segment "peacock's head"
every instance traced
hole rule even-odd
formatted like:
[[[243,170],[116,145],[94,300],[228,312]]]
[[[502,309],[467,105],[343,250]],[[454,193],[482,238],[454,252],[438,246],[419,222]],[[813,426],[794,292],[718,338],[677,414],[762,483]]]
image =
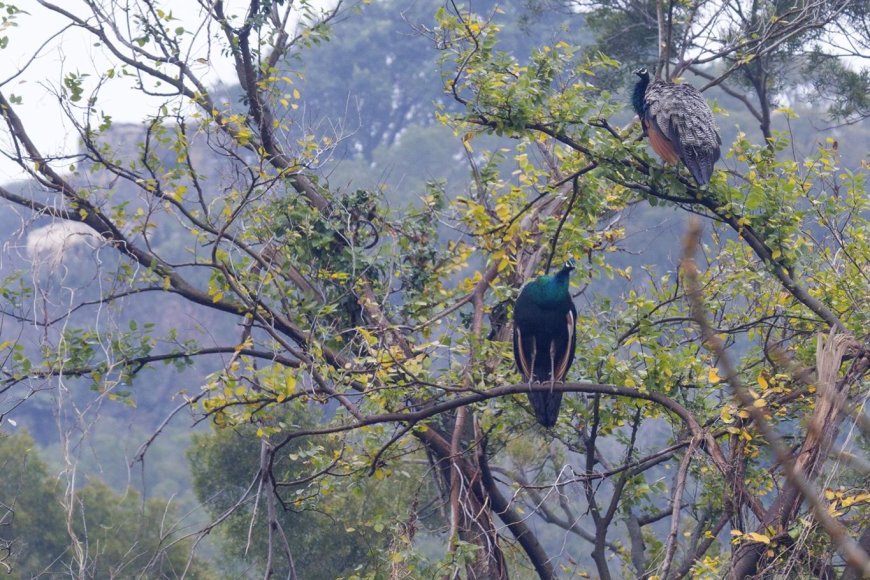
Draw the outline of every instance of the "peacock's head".
[[[566,283],[569,277],[571,272],[576,269],[576,263],[574,258],[570,257],[559,272],[552,278],[560,283]]]
[[[631,96],[631,103],[634,110],[640,117],[644,117],[645,102],[644,104],[645,94],[650,82],[650,78],[649,73],[646,67],[639,67],[632,72],[640,78],[635,84]]]

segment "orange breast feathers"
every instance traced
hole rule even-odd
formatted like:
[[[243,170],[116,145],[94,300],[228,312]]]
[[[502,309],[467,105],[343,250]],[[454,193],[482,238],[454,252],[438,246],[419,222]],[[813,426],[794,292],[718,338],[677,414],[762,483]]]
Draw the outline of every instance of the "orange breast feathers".
[[[672,164],[676,163],[679,159],[678,153],[674,145],[659,129],[656,123],[645,120],[643,122],[648,135],[650,144],[655,153],[667,163]]]

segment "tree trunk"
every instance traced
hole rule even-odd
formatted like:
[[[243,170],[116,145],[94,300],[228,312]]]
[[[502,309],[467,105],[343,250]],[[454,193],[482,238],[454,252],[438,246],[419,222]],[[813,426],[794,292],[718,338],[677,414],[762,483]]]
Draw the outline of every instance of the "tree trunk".
[[[499,536],[492,518],[491,503],[481,481],[481,469],[473,455],[462,454],[457,456],[451,452],[451,443],[431,425],[427,430],[414,433],[433,454],[440,465],[447,466],[439,470],[446,483],[447,501],[452,502],[457,520],[456,532],[460,541],[477,546],[475,558],[466,567],[467,578],[477,580],[507,580],[509,576],[503,553],[499,544]],[[458,483],[459,492],[455,497],[451,497],[454,483]],[[455,477],[461,478],[458,482]]]

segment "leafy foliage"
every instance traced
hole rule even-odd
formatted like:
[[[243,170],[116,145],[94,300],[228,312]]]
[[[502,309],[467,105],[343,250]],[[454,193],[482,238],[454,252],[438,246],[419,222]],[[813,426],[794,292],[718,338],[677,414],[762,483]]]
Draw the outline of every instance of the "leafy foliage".
[[[157,499],[144,500],[133,490],[120,496],[100,481],[92,481],[73,493],[74,513],[68,529],[61,496],[65,492],[48,473],[46,464],[39,456],[29,435],[23,433],[0,437],[0,464],[3,474],[0,484],[0,497],[4,497],[1,540],[8,543],[8,556],[3,564],[19,577],[30,577],[45,574],[62,574],[81,566],[80,572],[88,577],[108,577],[140,573],[163,576],[181,576],[184,571],[191,578],[210,578],[209,568],[198,558],[188,561],[189,541],[177,541],[176,514],[173,506]],[[84,559],[77,562],[70,550],[70,535],[74,537],[72,545],[85,552]]]
[[[193,548],[216,527],[227,557],[224,574],[373,577],[456,575],[483,577],[570,574],[681,577],[737,570],[740,575],[866,566],[866,554],[845,539],[863,534],[869,506],[860,459],[868,435],[860,419],[867,392],[868,207],[865,166],[844,167],[833,138],[806,157],[796,155],[791,134],[773,130],[770,85],[761,84],[762,142],[739,133],[707,188],[649,157],[633,125],[616,126],[626,104],[604,81],[624,65],[605,51],[587,51],[559,37],[519,50],[498,6],[479,14],[450,2],[416,30],[439,49],[443,91],[434,118],[456,136],[456,156],[470,171],[466,186],[439,174],[396,197],[368,184],[336,185],[324,164],[337,139],[305,125],[305,106],[332,106],[291,70],[299,54],[335,36],[327,24],[342,20],[342,5],[321,13],[311,3],[253,3],[237,13],[216,2],[197,25],[179,24],[169,11],[142,11],[128,39],[117,24],[127,16],[98,10],[86,15],[104,26],[87,30],[123,64],[94,76],[65,74],[59,92],[67,119],[83,138],[77,165],[41,154],[16,112],[25,105],[0,96],[14,146],[5,150],[32,177],[25,195],[0,187],[6,201],[63,225],[74,221],[95,240],[93,273],[53,277],[70,255],[42,264],[42,276],[10,275],[2,293],[3,312],[22,327],[21,337],[3,342],[2,394],[17,408],[44,391],[57,394],[58,424],[71,432],[88,429],[92,411],[108,398],[134,405],[145,396],[142,371],[163,363],[171,373],[207,359],[212,365],[195,383],[164,387],[178,399],[154,429],[154,438],[185,409],[215,430],[197,437],[190,453],[197,493],[213,521],[174,545],[128,537],[126,500],[107,499],[92,517],[118,532],[103,544],[108,563],[127,545],[143,545],[174,571],[178,550]],[[510,313],[521,286],[573,255],[578,352],[566,384],[529,386],[519,379],[510,356]],[[421,126],[412,79],[393,76],[388,62],[371,132],[360,135],[361,158],[402,144],[401,118]],[[126,71],[140,79],[143,91],[167,95],[125,149],[109,114],[98,110],[101,89]],[[786,19],[782,13],[759,28],[736,27],[715,60],[736,75],[788,50]],[[524,396],[530,388],[568,393],[558,423],[546,432],[535,426]],[[238,74],[238,97],[210,91],[198,66],[221,58]],[[664,217],[688,214],[708,223],[706,235],[648,235]],[[171,296],[161,321],[123,320],[128,305],[150,305],[147,296]],[[377,37],[369,30],[323,50],[353,50]],[[670,16],[691,32],[691,6],[679,4]],[[343,74],[365,80],[376,72],[341,62]],[[619,26],[620,12],[592,14],[604,26]],[[78,551],[71,566],[104,566]],[[58,501],[69,514],[80,504],[66,496]],[[415,45],[411,61],[422,64],[429,56]],[[387,3],[372,8],[375,17],[394,7]],[[150,532],[162,529],[145,509]]]
[[[296,575],[306,578],[334,578],[360,574],[383,573],[388,564],[385,554],[390,540],[389,527],[402,514],[393,510],[406,503],[397,501],[403,494],[397,480],[408,480],[408,476],[392,478],[389,488],[379,485],[384,476],[372,479],[349,473],[342,477],[338,475],[333,483],[319,478],[310,484],[281,484],[280,494],[287,507],[280,510],[279,522],[293,548]],[[266,508],[249,488],[258,475],[261,441],[251,427],[197,436],[188,452],[194,474],[194,489],[213,518],[232,510],[232,516],[218,529],[225,555],[222,566],[227,577],[239,577],[250,569],[265,569],[268,558],[268,520],[265,516]],[[273,468],[276,479],[289,482],[305,476],[308,469],[319,468],[324,457],[339,457],[348,451],[328,441],[304,443],[300,440],[295,445],[287,446]],[[273,568],[275,575],[288,576],[288,562],[280,562]],[[239,501],[243,502],[242,509],[230,510]],[[296,423],[288,416],[284,421],[288,426]]]

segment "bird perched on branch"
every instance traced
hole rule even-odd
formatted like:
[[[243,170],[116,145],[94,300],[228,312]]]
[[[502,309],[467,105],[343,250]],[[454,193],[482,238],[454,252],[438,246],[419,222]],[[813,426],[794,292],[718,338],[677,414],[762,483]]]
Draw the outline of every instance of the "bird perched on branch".
[[[513,347],[516,364],[525,381],[529,383],[548,382],[552,385],[557,382],[563,382],[573,361],[576,342],[576,310],[569,292],[569,278],[576,265],[571,258],[556,275],[543,275],[523,286],[515,305],[514,312]],[[552,427],[557,420],[562,398],[562,392],[531,391],[528,396],[538,422],[545,427]]]
[[[651,82],[649,72],[643,67],[633,71],[639,78],[632,95],[632,104],[642,123],[644,134],[648,136],[652,149],[667,163],[674,164],[679,158],[685,164],[698,184],[703,186],[709,182],[714,165],[720,156],[721,139],[717,131],[711,111],[701,93],[691,85],[671,83],[656,79]]]

